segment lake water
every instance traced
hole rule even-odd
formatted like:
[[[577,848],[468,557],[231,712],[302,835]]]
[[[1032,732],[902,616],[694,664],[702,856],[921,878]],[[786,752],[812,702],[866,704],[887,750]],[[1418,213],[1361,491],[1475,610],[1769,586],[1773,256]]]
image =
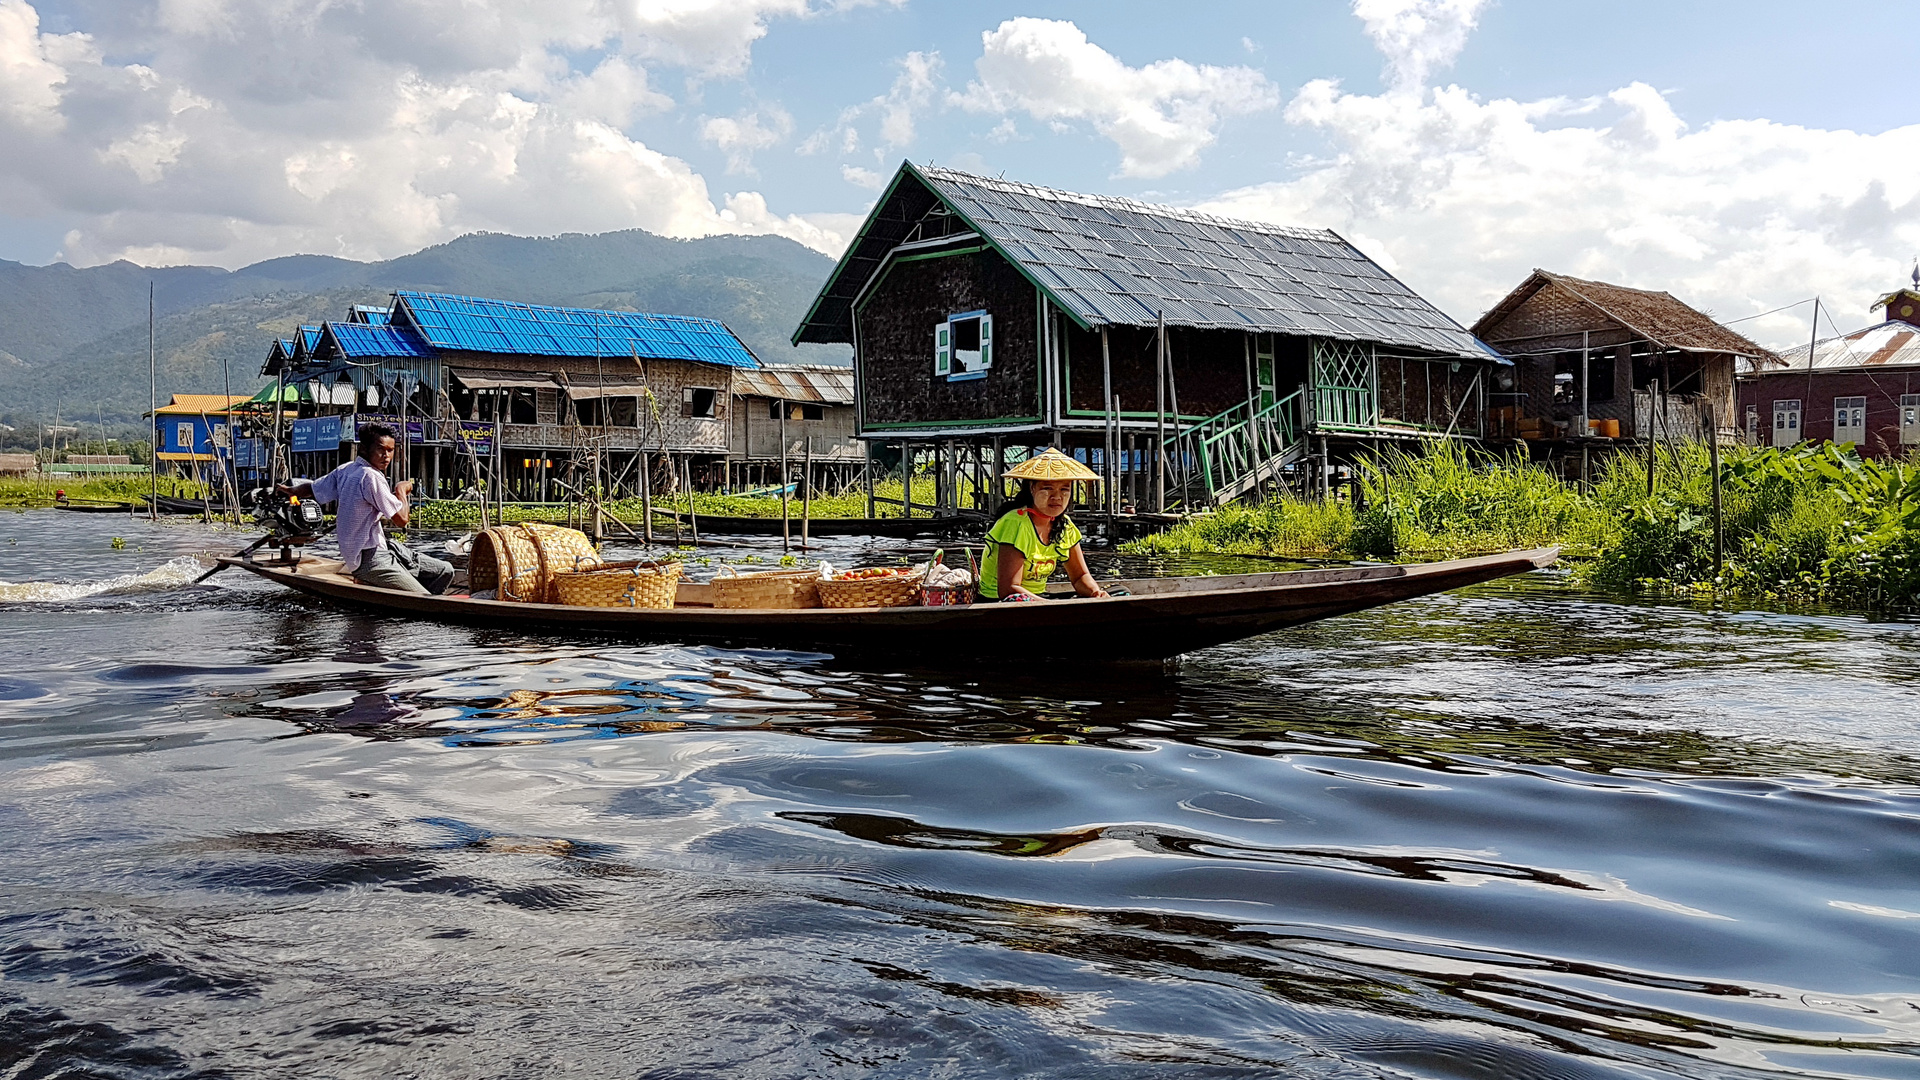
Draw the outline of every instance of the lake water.
[[[1920,644],[1914,624],[1805,613],[1732,613],[1596,598],[1542,573],[1265,636],[1154,669],[936,667],[904,654],[886,668],[801,652],[747,651],[424,624],[350,612],[230,572],[194,589],[192,552],[236,549],[243,538],[197,524],[33,511],[0,522],[0,1076],[761,1076],[1920,1077]],[[840,540],[826,557],[852,562],[896,549]]]

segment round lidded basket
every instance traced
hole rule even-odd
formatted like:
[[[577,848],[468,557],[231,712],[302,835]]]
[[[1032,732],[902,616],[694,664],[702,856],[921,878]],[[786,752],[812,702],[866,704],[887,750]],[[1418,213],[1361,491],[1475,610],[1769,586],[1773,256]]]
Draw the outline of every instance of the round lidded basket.
[[[469,555],[468,574],[470,594],[496,589],[496,599],[507,601],[537,601],[541,590],[540,555],[532,540],[524,530],[516,526],[498,526],[484,530],[475,536]]]
[[[820,580],[818,570],[782,570],[742,574],[729,567],[722,567],[721,572],[710,581],[712,601],[715,608],[763,609],[797,609],[820,607],[821,603],[817,586]]]
[[[837,579],[821,580],[818,585],[821,606],[831,608],[868,608],[906,606],[914,604],[921,586],[921,578],[909,570],[893,575],[847,580]]]
[[[589,569],[559,573],[551,580],[556,603],[575,606],[618,607],[666,610],[674,607],[677,586],[683,568],[680,562],[656,562],[630,561],[600,564]]]
[[[580,530],[540,523],[526,523],[519,527],[526,532],[538,556],[539,584],[538,593],[523,598],[544,603],[561,603],[554,589],[554,581],[559,575],[602,565],[604,561],[595,549],[590,539]]]

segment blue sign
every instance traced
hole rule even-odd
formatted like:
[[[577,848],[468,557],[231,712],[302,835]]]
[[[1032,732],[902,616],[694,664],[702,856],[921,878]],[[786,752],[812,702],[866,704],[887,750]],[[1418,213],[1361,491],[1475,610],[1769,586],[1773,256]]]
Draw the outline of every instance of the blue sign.
[[[342,417],[336,415],[316,417],[315,449],[326,452],[335,452],[343,438],[342,434],[343,430]]]
[[[293,453],[303,453],[312,452],[317,449],[317,418],[295,419],[290,424],[289,438],[290,448]]]

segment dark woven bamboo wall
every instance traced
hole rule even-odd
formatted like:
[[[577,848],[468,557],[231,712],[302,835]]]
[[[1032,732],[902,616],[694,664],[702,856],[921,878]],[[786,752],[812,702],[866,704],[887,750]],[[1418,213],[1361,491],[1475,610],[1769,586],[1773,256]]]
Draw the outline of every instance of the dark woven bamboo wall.
[[[895,264],[860,311],[858,322],[866,421],[875,424],[1032,418],[1039,416],[1036,288],[996,252],[982,251]],[[993,315],[994,363],[984,379],[953,382],[934,374],[934,327],[952,314],[982,309]]]
[[[1248,400],[1245,333],[1234,331],[1197,330],[1177,327],[1169,329],[1170,367],[1182,414],[1209,416]],[[1155,408],[1156,330],[1150,327],[1113,327],[1108,330],[1115,393],[1121,397],[1123,410],[1130,413],[1151,412]],[[1067,342],[1072,410],[1102,411],[1103,384],[1099,333],[1082,331],[1068,324]]]

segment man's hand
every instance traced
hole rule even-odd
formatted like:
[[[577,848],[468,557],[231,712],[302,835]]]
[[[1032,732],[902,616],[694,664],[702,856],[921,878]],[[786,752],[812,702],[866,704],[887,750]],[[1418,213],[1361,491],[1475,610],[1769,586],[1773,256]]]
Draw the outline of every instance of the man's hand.
[[[414,479],[408,479],[399,482],[395,485],[394,490],[395,495],[402,500],[408,500],[415,485]]]

